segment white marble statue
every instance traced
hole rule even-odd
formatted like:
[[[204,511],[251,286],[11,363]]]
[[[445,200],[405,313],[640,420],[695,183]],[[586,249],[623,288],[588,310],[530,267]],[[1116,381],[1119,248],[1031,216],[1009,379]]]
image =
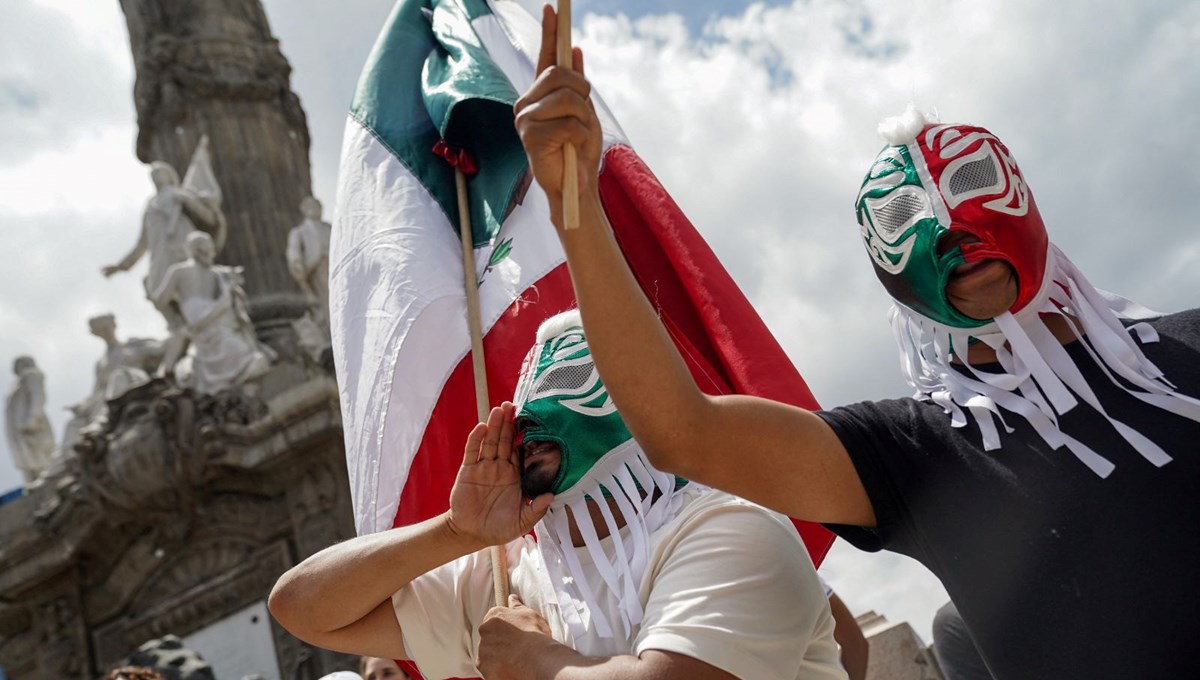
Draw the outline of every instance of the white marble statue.
[[[322,205],[318,200],[310,196],[301,201],[300,210],[305,220],[290,230],[286,252],[289,272],[309,298],[315,312],[315,318],[319,325],[326,326],[328,317],[328,303],[329,254],[331,226],[328,222],[322,221]]]
[[[163,351],[161,341],[136,337],[122,343],[117,337],[115,317],[111,314],[103,314],[88,319],[89,331],[106,343],[105,353],[95,364],[95,381],[93,392],[83,404],[101,403],[117,398],[129,390],[149,381],[151,377],[149,371],[156,367]]]
[[[30,356],[22,356],[15,359],[13,367],[17,380],[8,396],[6,404],[6,429],[8,444],[16,467],[21,470],[27,483],[34,482],[51,464],[55,451],[54,435],[45,412],[45,402],[46,398],[43,374]]]
[[[225,219],[220,207],[222,195],[213,173],[208,148],[208,140],[205,135],[197,146],[182,184],[176,171],[167,162],[157,161],[151,163],[151,178],[158,192],[147,203],[138,240],[133,249],[117,264],[104,267],[102,271],[106,277],[130,269],[146,254],[149,258],[149,269],[143,284],[148,297],[154,302],[153,293],[161,288],[170,267],[188,258],[186,243],[187,236],[198,228],[215,235],[217,250],[224,243]],[[164,367],[168,372],[181,355],[186,342],[182,337],[183,321],[173,309],[154,303],[166,319],[171,336],[168,340],[164,360]]]
[[[118,397],[133,388],[149,382],[163,355],[163,342],[154,339],[135,338],[122,342],[116,336],[116,322],[112,314],[101,314],[88,320],[90,332],[105,342],[105,352],[95,364],[95,379],[92,391],[83,401],[70,407],[73,416],[68,422],[63,433],[61,449],[64,453],[70,451],[79,439],[83,428],[102,419],[107,413],[107,402]]]
[[[186,237],[190,259],[172,266],[167,272],[161,285],[152,295],[152,300],[162,308],[173,308],[183,321],[185,337],[193,344],[192,376],[190,386],[198,392],[212,394],[265,374],[275,357],[274,352],[258,341],[246,310],[245,293],[241,286],[241,268],[214,265],[215,246],[211,237],[203,231],[194,231]]]

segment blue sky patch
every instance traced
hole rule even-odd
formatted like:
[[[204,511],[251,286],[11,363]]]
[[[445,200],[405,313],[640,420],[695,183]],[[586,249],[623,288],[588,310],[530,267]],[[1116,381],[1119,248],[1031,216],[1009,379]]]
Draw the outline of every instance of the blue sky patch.
[[[0,81],[0,110],[7,109],[16,109],[26,111],[32,111],[38,108],[40,100],[36,93],[31,89],[19,83],[7,80]]]
[[[683,17],[689,30],[693,35],[697,35],[709,20],[719,17],[741,15],[751,3],[745,2],[731,2],[727,0],[656,0],[650,3],[643,0],[575,0],[573,7],[576,14],[581,15],[590,12],[601,14],[612,14],[621,13],[635,19],[648,15],[678,14]],[[758,4],[770,7],[792,4],[786,0],[759,0]]]

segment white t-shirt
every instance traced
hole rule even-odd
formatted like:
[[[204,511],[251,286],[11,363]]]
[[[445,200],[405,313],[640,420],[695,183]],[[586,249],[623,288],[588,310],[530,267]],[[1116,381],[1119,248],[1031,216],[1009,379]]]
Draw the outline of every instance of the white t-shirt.
[[[632,648],[613,649],[613,642],[590,631],[580,639],[572,639],[560,614],[540,555],[532,538],[524,537],[506,545],[512,591],[547,620],[554,639],[587,656],[636,655],[651,649],[674,652],[692,657],[748,680],[833,680],[847,677],[839,667],[832,615],[807,551],[787,518],[723,492],[686,493],[678,515],[651,535],[651,559],[640,595],[645,617],[635,632]],[[478,676],[474,661],[479,640],[478,627],[493,603],[490,566],[486,551],[458,559],[419,577],[393,596],[393,605],[404,636],[405,649],[428,679]],[[608,621],[620,620],[618,600],[595,571],[586,548],[576,550]]]

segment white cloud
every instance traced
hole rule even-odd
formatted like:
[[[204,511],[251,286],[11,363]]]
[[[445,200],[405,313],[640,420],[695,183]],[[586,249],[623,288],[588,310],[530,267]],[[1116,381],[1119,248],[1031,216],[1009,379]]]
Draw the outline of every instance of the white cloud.
[[[576,3],[576,40],[588,51],[588,70],[636,146],[726,264],[826,405],[905,394],[884,316],[887,302],[862,253],[849,204],[880,143],[874,133],[876,122],[909,102],[937,107],[945,119],[984,124],[1003,137],[1021,162],[1054,238],[1098,284],[1167,311],[1196,306],[1200,280],[1200,239],[1191,197],[1200,193],[1193,157],[1200,133],[1200,4],[1183,2],[1051,3],[1025,0],[1003,3],[815,0],[774,7],[756,4],[693,33],[681,17],[644,16],[637,20],[586,14],[584,2]],[[115,310],[123,335],[162,335],[161,322],[142,296],[139,272],[104,281],[97,270],[131,247],[150,186],[133,153],[132,67],[118,3],[83,0],[7,0],[0,62],[0,180],[0,324],[0,366],[17,353],[34,353],[48,376],[52,417],[87,392],[100,343],[86,334],[87,315]],[[266,0],[268,15],[294,70],[293,83],[310,117],[315,194],[331,205],[342,125],[357,73],[393,0],[329,3],[316,0]],[[833,582],[854,610],[873,608],[894,620],[908,618],[927,639],[929,618],[945,597],[935,580],[911,561],[892,555],[866,557],[842,545],[829,561]],[[0,450],[0,489],[18,481]],[[29,92],[36,93],[37,110],[18,106]]]
[[[34,217],[71,209],[82,210],[88,220],[127,214],[140,208],[153,189],[146,168],[132,154],[133,143],[129,126],[100,126],[89,134],[79,136],[69,148],[45,147],[26,155],[18,165],[0,166],[0,185],[12,196],[21,198],[4,204],[4,214],[11,216]]]
[[[85,0],[47,0],[35,3],[30,0],[7,0],[4,11],[4,34],[0,44],[0,167],[12,167],[33,152],[46,148],[68,151],[75,140],[92,136],[115,124],[127,130],[133,119],[131,64],[120,9]]]

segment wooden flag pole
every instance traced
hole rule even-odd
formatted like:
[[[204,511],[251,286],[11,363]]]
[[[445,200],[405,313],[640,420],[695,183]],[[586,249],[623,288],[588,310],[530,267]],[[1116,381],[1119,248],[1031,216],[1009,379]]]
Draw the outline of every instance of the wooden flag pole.
[[[564,146],[563,183],[562,187],[564,230],[578,229],[580,222],[577,149],[569,143]],[[557,0],[557,32],[556,59],[558,67],[573,69],[573,54],[571,36],[571,0]]]
[[[471,342],[471,350],[474,373],[477,411],[479,422],[486,422],[490,411],[486,371],[484,360],[482,323],[473,242],[466,178],[462,170],[456,166],[455,173],[463,256],[464,282],[467,304],[467,319]],[[489,553],[492,569],[495,606],[504,607],[508,606],[509,585],[507,575],[506,555],[501,546],[490,546]]]

